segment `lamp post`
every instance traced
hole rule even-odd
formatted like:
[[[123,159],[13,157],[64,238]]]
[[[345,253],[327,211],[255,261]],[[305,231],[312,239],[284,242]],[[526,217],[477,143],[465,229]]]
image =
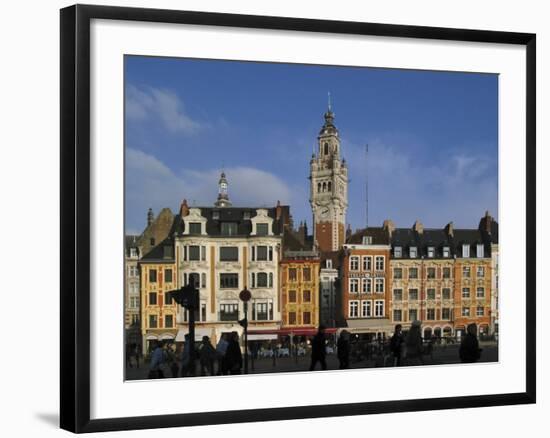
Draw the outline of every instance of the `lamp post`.
[[[190,349],[189,347],[190,363],[189,368],[194,376],[195,372],[195,329],[195,312],[199,307],[199,292],[193,281],[182,288],[166,292],[166,295],[171,297],[177,303],[189,311],[189,335]]]
[[[244,314],[244,319],[239,321],[239,324],[243,327],[244,331],[244,351],[245,349],[244,356],[244,374],[248,374],[248,321],[247,317],[248,307],[248,302],[251,298],[251,292],[247,289],[245,284],[245,288],[240,292],[239,297],[243,302]]]

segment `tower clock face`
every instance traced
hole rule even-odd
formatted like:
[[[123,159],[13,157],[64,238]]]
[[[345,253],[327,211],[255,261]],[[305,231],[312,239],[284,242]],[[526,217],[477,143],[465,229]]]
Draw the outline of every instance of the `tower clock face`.
[[[323,219],[327,219],[329,216],[330,212],[329,208],[326,207],[322,207],[320,211],[320,218]]]

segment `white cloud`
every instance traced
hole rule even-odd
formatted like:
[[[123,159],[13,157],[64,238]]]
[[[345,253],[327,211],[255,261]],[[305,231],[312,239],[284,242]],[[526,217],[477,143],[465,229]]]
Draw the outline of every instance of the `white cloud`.
[[[126,183],[127,227],[138,229],[145,224],[146,211],[151,206],[156,214],[161,208],[170,207],[175,213],[182,199],[187,199],[190,205],[194,204],[198,206],[212,206],[217,197],[218,182],[220,175],[220,169],[211,169],[199,172],[195,170],[183,169],[177,173],[173,171],[155,157],[135,149],[130,148],[126,149]],[[297,192],[291,189],[285,181],[270,173],[259,169],[244,166],[226,168],[225,172],[229,182],[229,196],[234,206],[245,206],[258,207],[262,206],[273,207],[279,199],[284,204],[291,204]]]
[[[169,90],[161,89],[150,87],[138,88],[132,85],[128,85],[126,89],[126,114],[129,120],[140,121],[157,118],[162,122],[165,128],[172,132],[178,132],[186,134],[194,134],[202,127],[199,123],[191,118],[185,111],[184,104],[177,94]]]
[[[479,220],[487,209],[493,216],[498,216],[498,184],[493,167],[497,161],[481,154],[469,155],[458,153],[450,156],[445,160],[435,160],[427,165],[414,156],[414,148],[409,151],[402,147],[397,147],[378,140],[370,143],[368,158],[369,186],[369,225],[380,225],[385,218],[390,218],[400,227],[410,227],[417,218],[428,227],[441,227],[452,220],[458,227],[476,227]],[[366,166],[364,147],[346,143],[345,149],[350,169],[350,204],[348,217],[352,220],[352,227],[364,226]],[[353,218],[360,218],[360,223],[353,223]]]

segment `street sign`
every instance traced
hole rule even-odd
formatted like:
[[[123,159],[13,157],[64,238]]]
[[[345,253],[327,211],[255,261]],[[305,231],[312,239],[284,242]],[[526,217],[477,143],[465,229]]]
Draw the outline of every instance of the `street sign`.
[[[243,302],[248,302],[251,298],[251,292],[247,289],[245,288],[240,292],[239,297]]]

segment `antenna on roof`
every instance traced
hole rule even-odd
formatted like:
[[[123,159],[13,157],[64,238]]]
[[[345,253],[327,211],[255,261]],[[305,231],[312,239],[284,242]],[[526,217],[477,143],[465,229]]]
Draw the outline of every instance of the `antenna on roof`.
[[[369,214],[368,203],[368,193],[369,195],[368,186],[368,142],[365,146],[365,170],[366,174],[365,179],[365,197],[366,205],[365,203],[366,213],[366,228],[368,228],[368,218]]]
[[[331,95],[329,90],[328,95],[328,110],[331,111]]]

